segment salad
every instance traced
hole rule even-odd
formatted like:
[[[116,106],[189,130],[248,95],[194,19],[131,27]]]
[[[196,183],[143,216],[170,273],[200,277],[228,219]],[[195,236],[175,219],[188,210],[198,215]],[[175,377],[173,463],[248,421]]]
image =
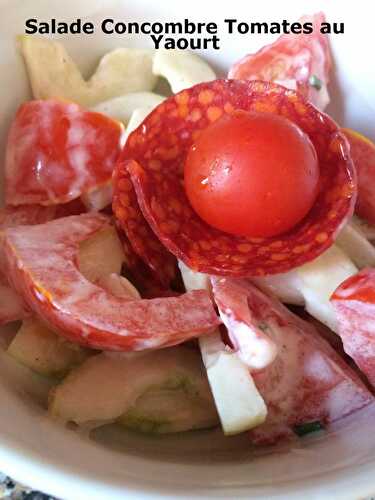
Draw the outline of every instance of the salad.
[[[189,51],[117,49],[103,56],[90,80],[85,80],[61,43],[44,38],[21,36],[18,41],[34,98],[20,105],[14,117],[7,138],[5,166],[5,206],[0,211],[0,325],[16,322],[17,328],[7,347],[9,356],[51,381],[47,410],[53,419],[90,429],[113,422],[142,433],[172,433],[220,426],[226,435],[248,432],[249,444],[264,445],[318,431],[375,402],[375,168],[375,144],[354,130],[344,129],[324,112],[329,102],[328,84],[332,65],[328,39],[319,30],[324,14],[303,17],[314,24],[313,34],[286,35],[232,65],[226,78],[219,78],[205,61]],[[159,95],[153,91],[162,78],[169,83],[170,95]]]

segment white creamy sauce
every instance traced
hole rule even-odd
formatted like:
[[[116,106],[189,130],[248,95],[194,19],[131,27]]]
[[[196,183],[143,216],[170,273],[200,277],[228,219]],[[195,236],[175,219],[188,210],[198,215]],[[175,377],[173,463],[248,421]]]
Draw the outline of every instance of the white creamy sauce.
[[[68,156],[69,164],[74,174],[73,180],[70,184],[70,190],[69,194],[73,197],[79,196],[84,189],[85,185],[90,183],[90,163],[92,159],[89,148],[93,146],[100,147],[97,131],[91,126],[80,120],[78,116],[71,119],[67,139]]]
[[[250,369],[257,370],[263,369],[273,362],[277,354],[277,347],[271,338],[270,338],[260,330],[250,326],[242,322],[235,320],[230,310],[222,311],[219,309],[220,316],[224,324],[227,328],[235,350],[240,358]]]
[[[79,192],[81,185],[84,185],[88,178],[88,164],[90,160],[90,155],[85,146],[78,146],[73,148],[68,151],[68,156],[70,164],[74,170],[75,180],[70,190],[72,192]]]
[[[293,326],[288,326],[280,327],[274,322],[270,322],[269,325],[273,333],[273,339],[279,349],[278,355],[274,363],[269,367],[270,373],[264,372],[266,379],[272,380],[272,372],[275,371],[278,377],[278,381],[276,385],[269,382],[266,385],[267,389],[262,392],[267,402],[276,401],[281,410],[287,414],[290,410],[295,398],[294,392],[299,386],[304,368],[300,354],[300,344],[299,331]]]
[[[70,121],[71,125],[68,130],[67,137],[67,147],[73,147],[78,145],[82,143],[84,140],[87,133],[87,126],[85,125],[81,125],[77,120],[77,123],[71,122]]]
[[[310,355],[306,356],[304,359],[304,371],[305,375],[309,377],[309,379],[315,380],[317,384],[322,383],[329,383],[332,378],[332,369],[327,365],[327,361],[322,355],[319,351],[312,351]]]
[[[53,117],[55,110],[56,106],[56,102],[51,100],[52,101],[46,100],[43,107],[37,107],[38,112],[36,118],[40,127],[43,129],[43,134],[45,134],[47,140],[52,140],[52,135],[53,126],[52,128],[53,121]],[[34,134],[38,133],[38,129],[34,127]]]

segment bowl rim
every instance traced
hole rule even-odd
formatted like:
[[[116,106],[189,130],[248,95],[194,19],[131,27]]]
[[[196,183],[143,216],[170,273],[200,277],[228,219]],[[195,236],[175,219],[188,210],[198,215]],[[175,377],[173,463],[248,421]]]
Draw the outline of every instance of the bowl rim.
[[[104,479],[95,477],[93,471],[79,469],[79,476],[74,467],[57,456],[51,457],[33,449],[32,445],[23,442],[20,435],[16,433],[6,435],[0,427],[0,469],[22,483],[39,490],[42,485],[43,491],[62,499],[85,499],[100,500],[109,496],[112,500],[123,499],[126,494],[139,500],[174,498],[217,498],[224,497],[249,498],[253,493],[255,498],[299,500],[300,498],[330,500],[334,498],[338,500],[350,500],[372,496],[375,492],[375,458],[370,461],[345,466],[341,468],[320,473],[305,479],[292,480],[284,483],[278,481],[274,488],[268,485],[264,486],[218,486],[218,488],[190,485],[188,478],[184,484],[178,485],[150,477],[141,481],[129,474],[116,479],[110,476]],[[0,6],[14,10],[21,2],[13,3],[9,0],[0,0]],[[336,7],[345,10],[346,6],[337,2]],[[303,2],[298,2],[298,10],[304,9]],[[45,7],[48,1],[44,1]]]
[[[124,493],[131,494],[133,499],[146,500],[171,498],[202,499],[227,498],[232,494],[237,498],[282,499],[299,500],[302,494],[305,499],[328,500],[335,498],[339,500],[370,499],[375,492],[374,461],[345,466],[339,470],[332,470],[303,479],[280,481],[277,485],[253,486],[218,485],[215,489],[210,486],[192,486],[187,479],[185,485],[178,485],[154,479],[143,479],[141,483],[132,477],[124,475],[121,481],[111,479],[105,480],[95,478],[89,473],[75,473],[73,466],[66,463],[60,464],[58,460],[49,458],[48,460],[29,446],[23,446],[14,439],[3,436],[0,430],[0,470],[17,481],[39,491],[43,482],[43,492],[55,496],[61,500],[82,499],[102,500],[103,494],[110,495],[113,500],[124,499]],[[250,497],[252,492],[256,495]]]

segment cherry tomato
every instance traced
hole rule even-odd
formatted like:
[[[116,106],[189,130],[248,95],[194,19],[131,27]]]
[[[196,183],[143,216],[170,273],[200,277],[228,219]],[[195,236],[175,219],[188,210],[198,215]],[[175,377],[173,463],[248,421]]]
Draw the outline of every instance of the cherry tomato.
[[[254,113],[238,111],[230,115],[225,115],[204,130],[189,150],[184,167],[184,175],[185,189],[190,203],[199,216],[210,225],[228,233],[252,237],[268,237],[277,235],[288,231],[304,218],[314,203],[318,192],[319,176],[319,167],[316,151],[307,135],[296,125],[284,117],[269,113]]]

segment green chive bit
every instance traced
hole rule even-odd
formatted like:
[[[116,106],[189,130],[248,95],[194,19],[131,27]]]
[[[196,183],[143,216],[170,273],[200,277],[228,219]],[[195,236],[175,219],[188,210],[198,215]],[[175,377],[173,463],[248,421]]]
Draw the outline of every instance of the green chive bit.
[[[311,75],[308,81],[310,86],[314,88],[319,91],[322,88],[323,84],[321,80],[315,75]]]
[[[264,331],[264,332],[268,330],[269,328],[267,324],[268,323],[262,322],[261,321],[258,325],[258,328],[263,331]]]
[[[319,431],[324,429],[324,428],[320,421],[312,421],[314,422],[309,422],[302,424],[301,424],[294,426],[293,431],[300,437],[301,437],[308,434]]]

